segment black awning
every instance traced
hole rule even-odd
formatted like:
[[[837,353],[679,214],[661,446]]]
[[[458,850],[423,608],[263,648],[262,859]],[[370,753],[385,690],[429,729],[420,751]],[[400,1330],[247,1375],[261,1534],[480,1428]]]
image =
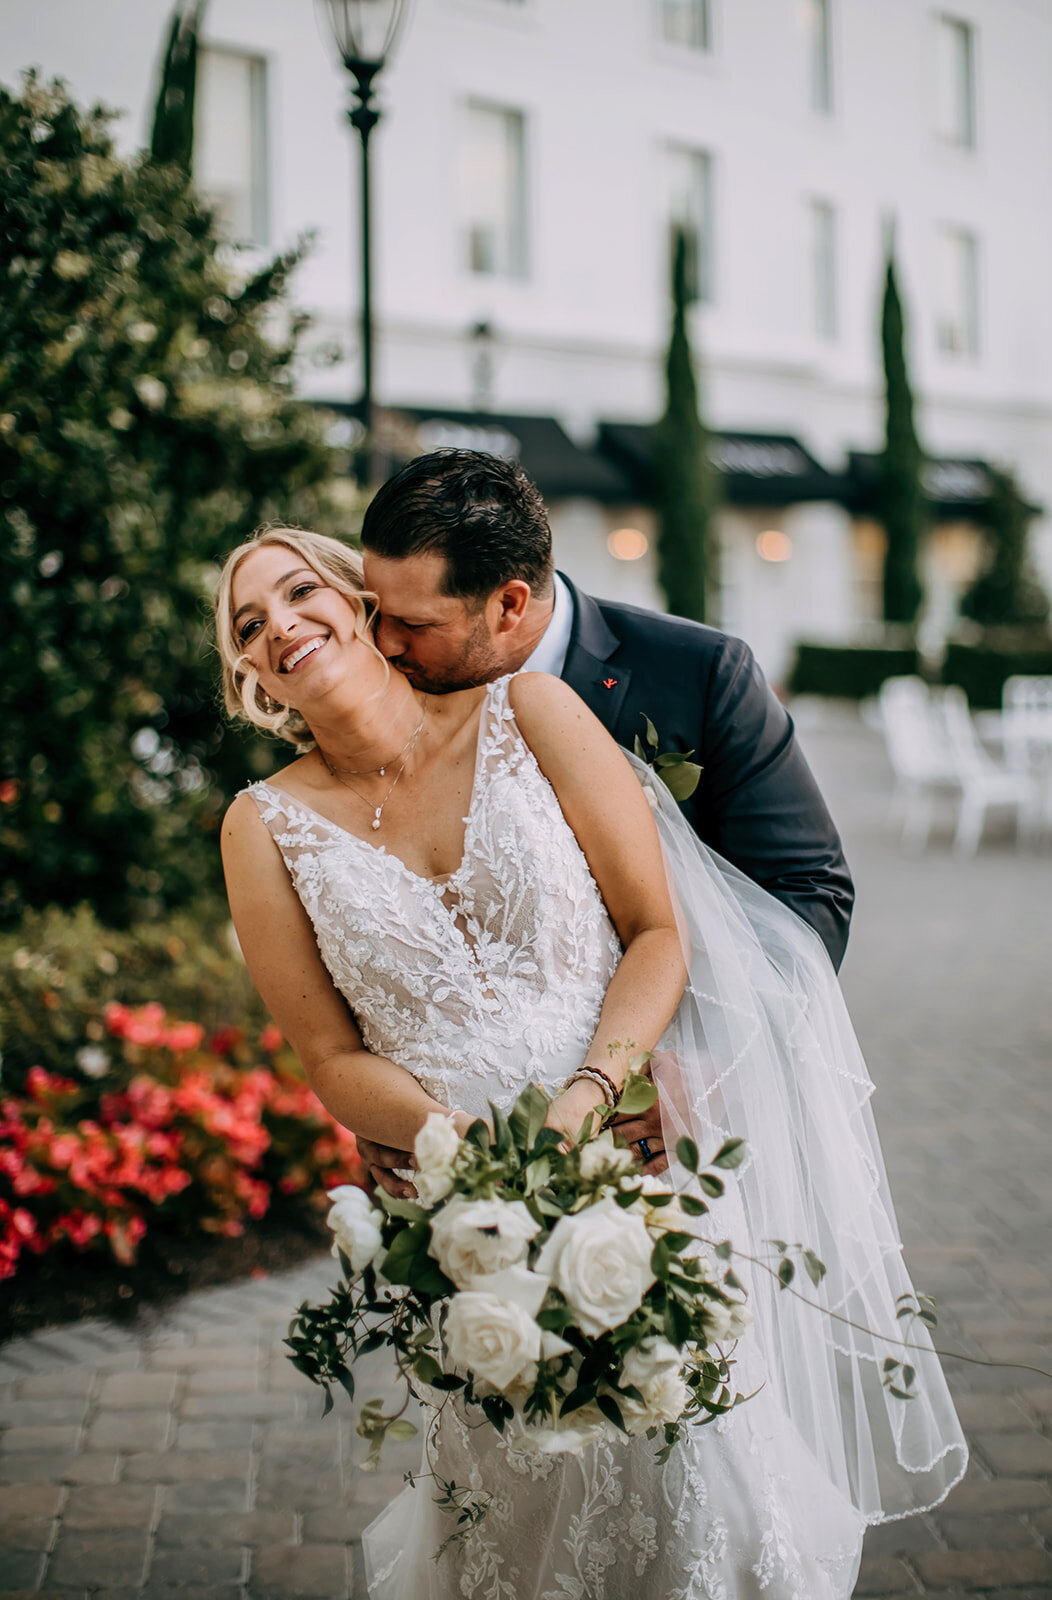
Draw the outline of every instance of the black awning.
[[[979,511],[987,507],[992,485],[988,464],[981,460],[958,458],[928,458],[922,469],[923,485],[935,514],[946,519]],[[844,502],[851,511],[874,514],[879,508],[879,471],[880,457],[877,453],[849,452],[846,478],[849,492]]]
[[[387,406],[377,411],[377,452],[386,459],[387,472],[393,472],[417,455],[441,448],[475,449],[519,461],[548,501],[579,497],[610,503],[626,503],[636,498],[632,482],[618,466],[594,450],[579,447],[554,417],[496,412],[483,412],[415,406]],[[355,415],[355,408],[346,404],[315,402],[342,415]]]
[[[725,498],[732,504],[771,507],[810,501],[840,500],[845,492],[843,479],[828,472],[793,435],[722,431],[710,434],[710,458],[721,474]],[[636,482],[640,496],[652,503],[657,497],[653,427],[645,423],[600,423],[597,448]]]

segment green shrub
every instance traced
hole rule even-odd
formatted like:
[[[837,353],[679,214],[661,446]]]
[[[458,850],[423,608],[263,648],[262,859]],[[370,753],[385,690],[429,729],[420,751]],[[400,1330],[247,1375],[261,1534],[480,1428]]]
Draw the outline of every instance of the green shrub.
[[[963,688],[973,709],[1000,709],[1004,683],[1010,676],[1021,675],[1052,676],[1052,635],[1003,630],[999,636],[991,630],[982,642],[975,644],[952,640],[948,646],[942,670],[942,683]]]
[[[3,1053],[1,1081],[6,1092],[18,1092],[32,1066],[77,1077],[76,1055],[81,1049],[98,1045],[103,1036],[98,1014],[109,1002],[133,1006],[157,1001],[173,1014],[202,1024],[207,1037],[223,1029],[236,1028],[255,1038],[268,1018],[233,940],[225,904],[211,900],[163,921],[120,931],[104,928],[86,905],[69,912],[57,908],[26,913],[17,928],[0,934],[0,1047]]]
[[[294,251],[245,279],[222,248],[209,213],[178,168],[116,154],[106,112],[80,110],[59,86],[45,86],[30,74],[20,93],[0,88],[0,622],[6,648],[0,691],[0,921],[11,924],[26,907],[91,902],[111,926],[187,904],[219,882],[218,823],[226,800],[246,779],[274,769],[279,747],[223,724],[206,619],[218,559],[262,522],[285,521],[338,534],[344,525],[331,493],[339,462],[327,442],[327,415],[296,400],[291,375],[303,322],[285,310]]]
[[[916,674],[920,668],[916,647],[854,646],[803,642],[798,644],[789,682],[789,691],[794,694],[804,694],[860,700],[876,694],[884,680],[891,677]]]

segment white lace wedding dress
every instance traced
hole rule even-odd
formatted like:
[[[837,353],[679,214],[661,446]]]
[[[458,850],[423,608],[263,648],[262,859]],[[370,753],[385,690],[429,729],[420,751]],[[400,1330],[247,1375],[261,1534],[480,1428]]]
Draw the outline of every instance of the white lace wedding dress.
[[[740,1390],[765,1385],[756,1397],[718,1422],[694,1429],[659,1468],[651,1441],[599,1443],[578,1456],[528,1456],[508,1448],[488,1426],[470,1430],[451,1405],[443,1411],[437,1444],[441,1475],[493,1496],[479,1529],[434,1562],[434,1553],[453,1528],[427,1477],[404,1491],[367,1529],[363,1540],[372,1600],[839,1600],[852,1593],[865,1523],[902,1512],[879,1494],[877,1456],[892,1457],[892,1478],[921,1481],[918,1491],[899,1495],[905,1511],[935,1502],[966,1460],[953,1413],[927,1403],[923,1425],[870,1428],[871,1411],[886,1412],[883,1391],[866,1364],[876,1358],[828,1336],[829,1318],[805,1309],[799,1328],[779,1303],[773,1314],[755,1286],[756,1326],[742,1342],[736,1375]],[[529,1081],[557,1087],[584,1058],[621,948],[594,881],[552,790],[517,729],[503,678],[486,691],[462,863],[444,881],[428,880],[266,782],[250,788],[314,926],[322,959],[353,1011],[367,1047],[404,1065],[444,1105],[485,1114],[489,1100],[506,1106]],[[752,1115],[731,1088],[756,1070],[765,1106],[778,1064],[750,1024],[740,1041],[730,1019],[764,1010],[766,1035],[801,1037],[792,1007],[794,979],[779,971],[762,1006],[743,965],[768,973],[785,963],[737,950],[735,999],[712,952],[727,941],[759,945],[738,905],[751,892],[785,935],[786,918],[815,965],[829,962],[799,919],[735,875],[697,844],[675,809],[654,796],[665,843],[698,856],[675,876],[695,951],[706,935],[692,924],[712,917],[709,946],[694,962],[690,992],[667,1042],[680,1054],[697,1046],[699,1063],[664,1095],[674,1122],[707,1142],[729,1130],[757,1138],[755,1122],[727,1130],[727,1117]],[[793,1192],[808,1188],[807,1173],[785,1168],[775,1148],[767,1170],[762,1140],[713,1236],[760,1237],[772,1186],[786,1183],[784,1237],[831,1250],[822,1204],[796,1207]],[[883,1174],[858,1198],[841,1192],[826,1209],[849,1203],[850,1269],[872,1281],[868,1301],[834,1289],[832,1302],[858,1320],[899,1283],[861,1208],[872,1205]],[[691,913],[682,872],[718,881],[722,903]],[[941,1398],[941,1374],[933,1357],[925,1371]],[[811,1130],[821,1138],[845,1138],[836,1127]],[[818,1161],[802,1136],[796,1155]],[[818,1230],[804,1237],[790,1231],[797,1222]],[[750,1186],[765,1197],[750,1213]]]

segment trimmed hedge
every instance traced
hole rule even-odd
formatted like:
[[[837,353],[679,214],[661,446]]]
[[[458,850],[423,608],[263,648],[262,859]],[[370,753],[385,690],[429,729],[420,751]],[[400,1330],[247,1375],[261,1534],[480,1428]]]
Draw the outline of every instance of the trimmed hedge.
[[[915,647],[856,646],[802,642],[796,646],[796,655],[789,679],[789,692],[795,695],[806,694],[860,700],[876,694],[884,680],[891,677],[918,674],[919,656]]]
[[[1052,636],[1043,640],[1038,636],[1032,643],[1001,648],[988,644],[970,645],[954,641],[948,645],[942,671],[942,683],[963,688],[973,709],[1000,709],[1004,682],[1013,675],[1052,676]]]

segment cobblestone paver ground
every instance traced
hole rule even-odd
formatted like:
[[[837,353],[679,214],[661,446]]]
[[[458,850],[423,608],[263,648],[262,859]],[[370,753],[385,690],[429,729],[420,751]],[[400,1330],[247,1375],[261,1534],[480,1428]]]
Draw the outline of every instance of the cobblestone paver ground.
[[[317,1395],[286,1362],[280,1346],[292,1305],[321,1291],[332,1274],[324,1259],[284,1277],[198,1294],[130,1330],[87,1323],[0,1347],[0,1600],[176,1600],[365,1600],[359,1539],[362,1528],[397,1491],[419,1452],[415,1442],[391,1448],[378,1475],[359,1470],[364,1448],[346,1408],[323,1420]],[[889,783],[878,740],[859,723],[803,727],[804,740],[844,833],[859,889],[859,907],[843,982],[878,1088],[877,1113],[914,1279],[940,1300],[941,1342],[950,1349],[1052,1369],[1052,1167],[1049,1131],[1052,1108],[1052,859],[1017,854],[1007,836],[996,833],[975,862],[956,863],[942,843],[917,862],[900,857],[885,830]],[[1052,1380],[1009,1367],[986,1369],[946,1364],[974,1450],[969,1477],[935,1513],[872,1532],[856,1595],[1049,1600],[1052,1595]],[[388,1371],[378,1364],[360,1385],[365,1396],[386,1390]]]

